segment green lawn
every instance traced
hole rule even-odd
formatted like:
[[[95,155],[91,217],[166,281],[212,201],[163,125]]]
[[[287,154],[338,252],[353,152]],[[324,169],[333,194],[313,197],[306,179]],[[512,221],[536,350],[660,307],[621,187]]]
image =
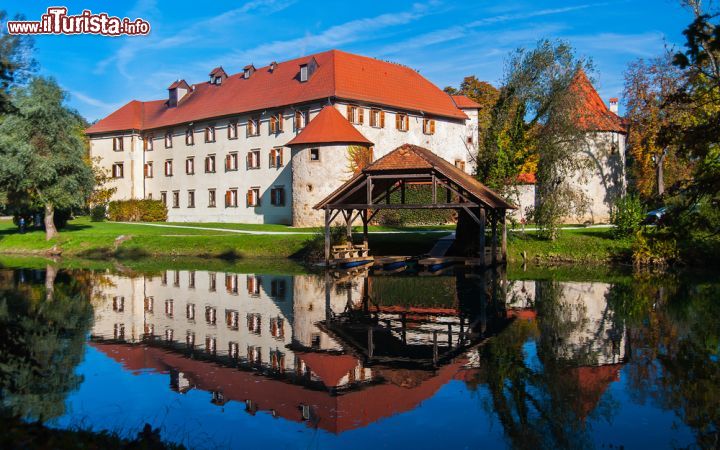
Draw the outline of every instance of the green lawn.
[[[528,262],[583,262],[592,263],[615,262],[626,262],[630,260],[632,241],[628,239],[617,239],[612,236],[610,228],[583,228],[581,229],[565,229],[560,232],[558,239],[550,241],[539,238],[537,232],[524,232],[514,231],[509,233],[508,252],[508,259],[513,262],[519,262],[523,260],[522,253],[525,252]]]

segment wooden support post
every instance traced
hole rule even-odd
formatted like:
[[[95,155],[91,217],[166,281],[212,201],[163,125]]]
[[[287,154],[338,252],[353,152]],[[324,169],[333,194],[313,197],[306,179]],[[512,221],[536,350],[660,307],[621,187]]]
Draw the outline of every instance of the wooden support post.
[[[433,172],[432,179],[432,203],[435,204],[437,203],[437,182],[435,174]]]
[[[485,208],[481,206],[479,209],[479,218],[480,222],[479,227],[479,255],[482,261],[483,267],[486,263],[486,255],[485,248],[486,244],[485,240],[486,217],[486,213]]]
[[[331,299],[332,281],[331,276],[329,271],[325,271],[325,305],[326,321],[329,321],[331,318]]]
[[[368,328],[368,356],[371,360],[373,357],[374,350],[373,331],[373,327],[371,326],[369,327]]]
[[[331,246],[330,237],[330,229],[331,213],[329,208],[325,208],[325,237],[324,248],[325,264],[328,265],[330,257],[330,244]]]
[[[502,241],[501,242],[501,255],[503,263],[507,262],[507,228],[506,211],[503,210],[501,217],[502,233],[501,237]]]
[[[373,184],[372,177],[368,175],[367,180],[367,203],[368,205],[372,205],[373,201],[372,192],[373,194]]]
[[[346,223],[346,235],[348,243],[352,244],[352,220],[353,210],[349,210],[344,212]]]
[[[362,210],[362,214],[361,216],[363,224],[363,243],[367,248],[368,244],[368,210]]]
[[[407,326],[407,318],[405,313],[404,312],[401,316],[401,339],[404,345],[405,343],[406,345],[407,334],[406,336]]]
[[[452,347],[452,326],[449,322],[448,325],[448,346],[450,350]]]
[[[492,262],[494,266],[497,262],[497,247],[498,235],[497,237],[498,232],[497,228],[498,222],[498,216],[497,211],[494,211],[492,215],[492,238],[491,242]]]
[[[438,360],[438,337],[437,330],[433,330],[433,364],[437,366]]]

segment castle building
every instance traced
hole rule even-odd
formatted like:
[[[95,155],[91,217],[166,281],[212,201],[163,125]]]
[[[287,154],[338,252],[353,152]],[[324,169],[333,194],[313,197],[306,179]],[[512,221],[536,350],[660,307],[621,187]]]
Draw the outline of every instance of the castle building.
[[[428,147],[446,160],[469,173],[474,171],[472,155],[476,147],[479,105],[466,97],[448,95],[413,69],[400,65],[335,50],[256,68],[250,64],[237,74],[229,75],[219,66],[210,72],[208,81],[191,85],[182,79],[169,85],[167,98],[145,102],[133,100],[85,130],[91,142],[91,154],[112,177],[112,186],[117,188],[112,200],[149,198],[162,200],[168,207],[169,221],[267,223],[313,226],[323,224],[322,213],[311,208],[352,176],[357,169],[405,143]]]

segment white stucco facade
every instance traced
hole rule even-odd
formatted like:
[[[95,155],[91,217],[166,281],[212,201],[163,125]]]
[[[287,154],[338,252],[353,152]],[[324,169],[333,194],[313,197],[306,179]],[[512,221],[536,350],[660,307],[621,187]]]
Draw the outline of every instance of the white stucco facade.
[[[315,118],[325,104],[313,103],[229,117],[217,118],[160,129],[90,135],[91,157],[98,159],[101,168],[110,174],[120,175],[112,169],[114,164],[122,164],[122,175],[111,179],[109,186],[117,188],[112,200],[152,198],[166,198],[169,222],[219,222],[288,224],[298,226],[323,225],[323,215],[311,208],[352,176],[347,144],[323,144],[286,147],[287,143],[303,130],[294,128],[294,115],[297,110],[308,112],[309,121]],[[464,109],[467,120],[431,116],[376,105],[352,103],[363,111],[364,121],[352,125],[372,143],[375,160],[406,143],[422,146],[432,150],[451,163],[464,167],[469,174],[473,172],[471,152],[475,147],[477,132],[477,109]],[[381,109],[385,114],[384,127],[370,125],[370,109]],[[283,118],[282,132],[270,133],[270,117],[281,111]],[[397,130],[395,124],[395,114],[408,114],[408,131]],[[248,119],[260,117],[259,134],[247,135]],[[260,198],[257,206],[248,205],[247,193],[256,188]],[[424,117],[434,120],[434,133],[426,133],[423,126]],[[247,165],[249,152],[259,152],[257,167]],[[347,116],[347,102],[334,101],[334,105],[343,116]],[[272,151],[282,153],[282,163],[270,165]],[[272,191],[282,189],[283,202],[272,202]],[[206,127],[214,127],[214,141],[205,142]],[[228,127],[237,122],[237,137],[229,138]],[[190,127],[193,131],[193,144],[186,144],[186,131]],[[205,169],[207,157],[214,157],[214,171]],[[238,199],[226,206],[226,196],[231,190]],[[320,159],[311,161],[310,149],[319,149]],[[228,155],[237,159],[237,167],[225,165]],[[114,150],[115,138],[122,138],[122,150]],[[172,147],[166,147],[166,134],[172,135]],[[189,158],[194,166],[194,172],[186,171]],[[172,173],[166,173],[165,164],[172,164]],[[211,191],[215,191],[215,206],[211,204]],[[144,144],[143,139],[152,140],[152,145]]]

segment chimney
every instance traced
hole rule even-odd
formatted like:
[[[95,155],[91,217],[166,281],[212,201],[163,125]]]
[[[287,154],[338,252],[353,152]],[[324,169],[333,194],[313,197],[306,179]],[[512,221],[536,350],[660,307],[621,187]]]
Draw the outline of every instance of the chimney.
[[[614,113],[617,114],[618,114],[618,102],[620,100],[616,97],[614,97],[609,99],[609,110]]]

